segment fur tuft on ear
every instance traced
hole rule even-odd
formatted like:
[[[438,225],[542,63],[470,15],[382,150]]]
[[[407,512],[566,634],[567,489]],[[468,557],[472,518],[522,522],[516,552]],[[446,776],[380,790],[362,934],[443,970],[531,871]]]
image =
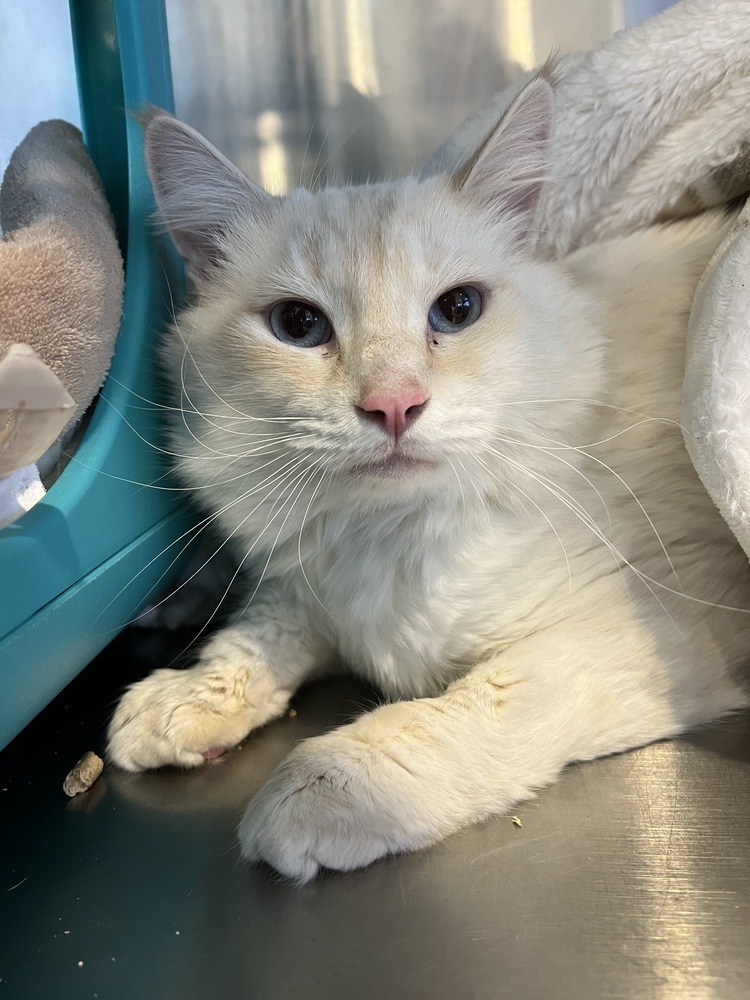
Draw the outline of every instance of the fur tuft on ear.
[[[519,238],[525,238],[531,228],[541,190],[549,163],[553,110],[553,86],[554,62],[550,61],[540,71],[520,92],[475,152],[454,175],[453,182],[457,189],[497,214],[512,218],[518,223]]]
[[[161,109],[151,108],[139,116],[144,138],[144,155],[159,211],[177,249],[184,259],[192,278],[204,278],[220,259],[223,233],[238,219],[264,215],[275,199],[247,177],[194,129]]]

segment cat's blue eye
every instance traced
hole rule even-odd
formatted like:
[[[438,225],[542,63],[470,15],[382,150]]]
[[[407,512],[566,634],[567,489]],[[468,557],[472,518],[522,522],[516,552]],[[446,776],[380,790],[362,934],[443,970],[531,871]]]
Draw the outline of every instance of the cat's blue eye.
[[[333,328],[329,320],[319,308],[304,302],[291,300],[278,303],[269,313],[269,322],[272,330],[277,339],[285,343],[304,348],[317,347],[329,341],[333,334]]]
[[[462,285],[449,290],[438,297],[432,305],[428,314],[429,323],[434,331],[444,333],[453,333],[461,331],[475,322],[481,313],[482,305],[481,295],[477,289],[469,285]]]

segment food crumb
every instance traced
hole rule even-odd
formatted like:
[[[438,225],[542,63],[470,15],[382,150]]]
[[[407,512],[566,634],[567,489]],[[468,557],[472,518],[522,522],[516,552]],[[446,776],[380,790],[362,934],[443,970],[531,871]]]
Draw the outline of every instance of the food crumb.
[[[69,935],[71,933],[70,930],[64,930],[63,933],[65,935]]]
[[[297,710],[293,708],[289,708],[288,716],[293,718],[297,716]]]
[[[181,932],[178,930],[176,930],[175,933],[176,936],[179,936]]]
[[[84,962],[82,961],[78,961],[77,965],[80,969],[81,968],[84,966]]]
[[[88,751],[68,774],[63,784],[63,790],[70,798],[87,791],[94,784],[101,774],[103,769],[103,761],[94,751]]]
[[[520,818],[517,816],[512,816],[511,819],[512,824],[517,827],[522,827],[522,823]]]

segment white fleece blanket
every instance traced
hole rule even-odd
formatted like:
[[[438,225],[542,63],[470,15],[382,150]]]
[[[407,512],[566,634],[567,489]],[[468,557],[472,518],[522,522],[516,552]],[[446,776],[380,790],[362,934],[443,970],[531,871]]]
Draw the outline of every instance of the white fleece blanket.
[[[632,231],[657,221],[684,216],[725,203],[750,192],[750,0],[684,0],[639,26],[619,32],[599,49],[562,58],[556,73],[556,105],[551,174],[536,219],[538,249],[551,257],[564,256],[571,248]],[[750,202],[710,265],[699,286],[691,315],[682,417],[686,445],[702,482],[750,557]],[[480,141],[525,81],[498,94],[492,103],[453,135],[432,161],[431,169],[452,169]]]

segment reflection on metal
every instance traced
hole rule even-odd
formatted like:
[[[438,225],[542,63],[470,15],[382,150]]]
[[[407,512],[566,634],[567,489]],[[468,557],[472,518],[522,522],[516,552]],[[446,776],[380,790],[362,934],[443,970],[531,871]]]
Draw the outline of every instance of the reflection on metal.
[[[282,140],[283,132],[283,122],[281,117],[276,111],[265,111],[258,116],[256,123],[256,132],[260,145],[258,153],[259,167],[259,181],[268,192],[275,195],[284,193],[289,188],[288,167],[286,154]]]
[[[503,46],[503,51],[510,62],[516,64],[525,71],[533,69],[537,62],[534,46],[534,36],[531,0],[518,0],[514,3],[509,3],[501,5],[501,13],[503,17],[503,30],[500,36],[504,39]]]
[[[319,47],[319,55],[320,65],[322,69],[319,99],[324,106],[335,106],[339,100],[339,92],[334,75],[333,69],[337,64],[337,55],[339,48],[336,37],[336,9],[338,5],[338,0],[320,0],[318,8],[318,21],[320,28],[317,39]]]
[[[666,5],[667,0],[494,0],[277,0],[166,0],[177,113],[200,130],[247,173],[280,194],[300,184],[311,185],[317,173],[321,183],[393,176],[419,169],[450,132],[497,91],[546,59],[553,49],[562,52],[596,47],[616,29]]]
[[[376,97],[380,94],[373,39],[373,26],[371,14],[371,0],[355,0],[344,4],[344,14],[348,71],[348,79],[352,86],[363,96]]]

